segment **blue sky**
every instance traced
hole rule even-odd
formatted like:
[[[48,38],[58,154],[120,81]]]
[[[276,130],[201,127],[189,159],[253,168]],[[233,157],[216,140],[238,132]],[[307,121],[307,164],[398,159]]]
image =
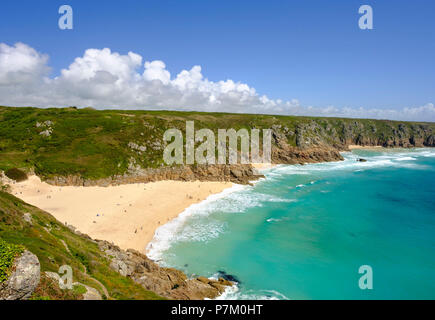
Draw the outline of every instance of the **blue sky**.
[[[0,13],[0,41],[10,46],[21,42],[50,57],[47,64],[52,68],[50,77],[59,76],[61,68],[66,68],[89,48],[108,48],[123,55],[131,51],[142,56],[144,61],[162,60],[174,78],[183,69],[189,70],[195,65],[201,65],[203,77],[215,82],[229,79],[246,84],[270,99],[299,100],[301,105],[319,107],[397,109],[422,106],[435,102],[435,18],[435,1],[412,1],[394,0],[374,1],[315,1],[309,0],[287,1],[222,0],[192,1],[135,1],[131,0],[117,1],[19,1],[3,1]],[[57,25],[59,16],[57,10],[61,4],[70,4],[74,11],[74,30],[60,30]],[[358,25],[358,8],[363,4],[372,5],[374,13],[374,30],[359,30]]]

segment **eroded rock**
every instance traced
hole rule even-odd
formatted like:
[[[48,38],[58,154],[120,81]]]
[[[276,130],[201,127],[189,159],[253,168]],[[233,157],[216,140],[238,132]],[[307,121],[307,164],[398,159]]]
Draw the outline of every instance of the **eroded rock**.
[[[40,278],[40,264],[37,256],[29,251],[25,251],[20,257],[16,258],[14,264],[13,271],[9,278],[0,285],[0,299],[5,300],[13,300],[28,299],[39,284]]]
[[[189,279],[182,271],[172,268],[167,268],[161,267],[143,254],[137,251],[130,249],[126,251],[122,250],[118,247],[106,241],[98,241],[99,248],[111,259],[111,268],[121,274],[130,278],[141,285],[146,289],[154,292],[162,296],[172,299],[177,299],[200,300],[206,298],[214,298],[222,294],[227,286],[232,286],[233,282],[220,278],[216,280],[200,277],[193,279]]]

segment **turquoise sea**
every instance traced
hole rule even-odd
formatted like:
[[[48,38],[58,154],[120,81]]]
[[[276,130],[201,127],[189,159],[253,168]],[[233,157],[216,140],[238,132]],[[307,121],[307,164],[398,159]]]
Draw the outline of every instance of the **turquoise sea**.
[[[435,299],[435,149],[398,149],[389,151],[376,151],[360,150],[344,153],[345,161],[329,163],[302,165],[281,165],[263,172],[266,178],[251,186],[243,187],[237,186],[188,209],[177,218],[159,229],[148,254],[165,265],[176,267],[191,275],[218,276],[222,271],[238,280],[238,285],[228,290],[222,297],[229,299]],[[357,283],[362,275],[357,272],[361,265],[369,265],[373,271],[373,290],[361,290]],[[368,162],[358,162],[356,158],[365,158]]]

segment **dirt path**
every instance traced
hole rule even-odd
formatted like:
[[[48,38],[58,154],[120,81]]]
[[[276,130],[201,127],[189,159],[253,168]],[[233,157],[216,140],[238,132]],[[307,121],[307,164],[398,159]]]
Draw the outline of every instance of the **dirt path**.
[[[83,268],[83,273],[100,286],[100,287],[104,293],[108,300],[110,297],[109,293],[106,287],[98,280],[93,277],[87,273],[86,267],[82,264]],[[90,297],[95,297],[95,293],[90,290],[89,288],[96,290],[95,288],[92,288],[88,286],[81,283],[76,283],[82,285],[89,291]],[[64,240],[63,239],[59,239],[62,243],[69,254],[72,255],[72,254],[68,246]],[[88,299],[91,300],[96,300],[94,299]]]

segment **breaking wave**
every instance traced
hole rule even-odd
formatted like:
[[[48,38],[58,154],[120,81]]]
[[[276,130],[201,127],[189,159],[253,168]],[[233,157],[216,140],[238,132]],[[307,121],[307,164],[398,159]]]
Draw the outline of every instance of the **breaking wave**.
[[[290,300],[286,296],[274,290],[260,290],[256,291],[252,290],[247,290],[242,292],[237,285],[230,286],[232,287],[227,287],[223,294],[214,300]]]

